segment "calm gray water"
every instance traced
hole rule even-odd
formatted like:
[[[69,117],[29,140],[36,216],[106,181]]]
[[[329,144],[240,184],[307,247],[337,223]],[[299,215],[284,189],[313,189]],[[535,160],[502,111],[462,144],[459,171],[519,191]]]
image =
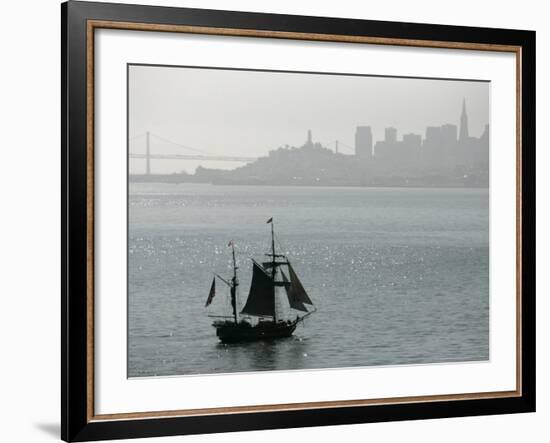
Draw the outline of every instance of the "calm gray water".
[[[241,371],[278,370],[487,360],[489,356],[489,202],[487,189],[420,189],[269,187],[151,184],[131,183],[129,207],[129,338],[128,373],[130,377],[164,375],[221,373]],[[209,314],[229,313],[228,295],[222,285],[218,283],[215,301],[207,310],[204,306],[214,272],[230,276],[230,250],[226,245],[232,238],[237,246],[240,269],[241,301],[246,297],[251,277],[250,257],[261,258],[270,244],[269,227],[265,221],[274,216],[277,237],[318,309],[290,338],[269,342],[223,345],[218,342]]]

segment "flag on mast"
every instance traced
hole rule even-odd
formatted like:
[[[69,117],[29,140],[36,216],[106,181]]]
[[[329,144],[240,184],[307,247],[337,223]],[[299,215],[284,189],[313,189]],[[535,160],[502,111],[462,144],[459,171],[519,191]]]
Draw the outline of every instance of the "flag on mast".
[[[266,223],[268,224],[273,222],[273,218],[272,217],[268,219]]]
[[[211,303],[215,295],[215,276],[214,276],[210,290],[208,297],[205,304],[205,307],[208,307]]]

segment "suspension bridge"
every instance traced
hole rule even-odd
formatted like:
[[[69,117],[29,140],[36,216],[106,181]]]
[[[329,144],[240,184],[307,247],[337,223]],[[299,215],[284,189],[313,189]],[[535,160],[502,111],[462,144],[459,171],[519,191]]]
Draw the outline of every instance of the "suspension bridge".
[[[135,136],[130,138],[130,145],[135,145],[138,140],[145,139],[145,153],[129,152],[129,158],[134,159],[144,159],[146,163],[146,174],[151,175],[151,160],[188,160],[211,161],[217,161],[240,162],[247,163],[255,161],[258,157],[236,156],[227,156],[212,154],[202,150],[169,140],[148,131],[143,134]],[[160,144],[167,145],[180,150],[180,153],[152,153],[150,148]]]
[[[209,153],[203,150],[178,143],[148,131],[145,133],[131,137],[129,145],[133,148],[140,140],[144,140],[145,144],[145,152],[139,153],[130,149],[129,154],[129,158],[134,159],[141,159],[145,160],[145,174],[151,175],[151,160],[182,160],[236,162],[249,163],[257,160],[257,157],[239,156],[227,156]],[[336,154],[341,153],[341,147],[353,152],[353,148],[346,144],[337,140],[330,142],[320,144],[330,150],[333,146]],[[159,146],[170,146],[172,151],[175,149],[181,152],[172,153],[152,153],[151,149],[154,145],[155,149]],[[312,132],[308,131],[308,143],[312,145],[311,133]]]

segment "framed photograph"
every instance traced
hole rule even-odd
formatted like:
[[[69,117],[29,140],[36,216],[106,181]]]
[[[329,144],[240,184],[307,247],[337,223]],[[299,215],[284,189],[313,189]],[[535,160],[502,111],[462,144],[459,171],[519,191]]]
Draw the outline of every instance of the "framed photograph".
[[[62,439],[76,441],[282,428],[535,411],[535,32],[525,31],[70,1],[62,6]]]

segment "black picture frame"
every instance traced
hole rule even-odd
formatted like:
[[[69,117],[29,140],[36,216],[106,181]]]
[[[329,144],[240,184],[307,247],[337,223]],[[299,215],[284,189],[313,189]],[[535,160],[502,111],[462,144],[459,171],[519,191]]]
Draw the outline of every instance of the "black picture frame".
[[[530,31],[314,17],[116,4],[70,1],[61,5],[62,139],[61,147],[62,235],[61,347],[62,351],[61,396],[61,438],[66,441],[83,441],[299,427],[498,414],[535,412],[535,32]],[[521,351],[520,394],[508,397],[468,399],[445,399],[434,401],[412,401],[407,403],[309,408],[290,410],[258,411],[223,414],[96,420],[90,412],[90,345],[89,337],[93,334],[88,296],[93,262],[90,266],[90,186],[89,135],[89,101],[87,53],[88,25],[90,20],[161,25],[173,25],[273,32],[394,39],[448,43],[459,42],[486,45],[507,45],[519,48],[521,87],[519,93],[521,107],[520,132],[518,202],[521,208],[521,228],[518,234],[520,249],[518,264],[521,268],[519,318],[521,337],[517,347]]]

